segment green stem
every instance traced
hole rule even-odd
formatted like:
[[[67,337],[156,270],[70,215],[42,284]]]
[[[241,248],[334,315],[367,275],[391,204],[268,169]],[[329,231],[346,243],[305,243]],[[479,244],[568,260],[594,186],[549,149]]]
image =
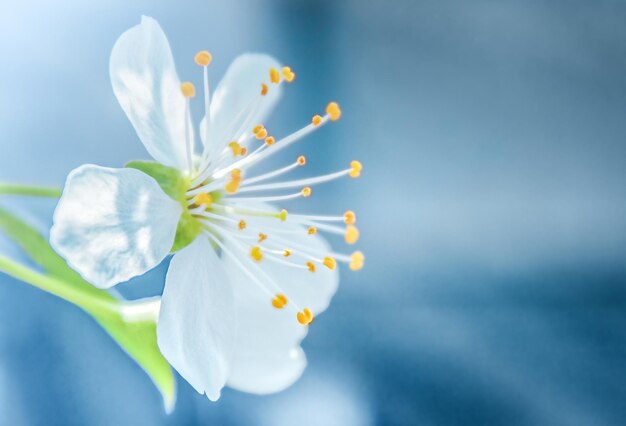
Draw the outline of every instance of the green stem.
[[[0,183],[0,195],[15,195],[34,196],[41,197],[58,198],[61,196],[62,190],[56,187],[39,186],[18,184]]]
[[[109,314],[120,314],[119,304],[115,302],[94,298],[94,296],[79,289],[66,282],[53,277],[36,272],[5,256],[0,255],[0,271],[42,290],[57,296],[69,302],[79,306],[92,313]]]

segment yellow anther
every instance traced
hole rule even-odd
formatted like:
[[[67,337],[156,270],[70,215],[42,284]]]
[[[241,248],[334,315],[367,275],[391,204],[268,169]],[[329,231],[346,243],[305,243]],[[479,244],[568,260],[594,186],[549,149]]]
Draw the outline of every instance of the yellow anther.
[[[319,115],[314,115],[311,121],[314,126],[317,126],[321,124],[322,122],[322,117]]]
[[[280,309],[281,309],[286,305],[288,301],[285,295],[281,294],[277,294],[275,298],[273,299],[272,300],[272,304],[275,308]]]
[[[305,325],[309,325],[313,322],[314,318],[311,312],[308,308],[306,308],[302,311],[297,313],[297,319],[300,324]]]
[[[250,255],[255,261],[259,262],[263,259],[263,255],[259,246],[253,246],[250,251]]]
[[[331,102],[327,105],[326,109],[326,113],[330,116],[331,121],[335,121],[339,119],[341,116],[341,110],[339,106],[336,102]]]
[[[231,141],[228,145],[229,148],[231,148],[233,155],[234,156],[236,156],[240,154],[242,148],[241,147],[239,143],[235,141]]]
[[[227,193],[233,194],[237,192],[240,185],[240,182],[238,181],[230,181],[225,185],[225,189]]]
[[[292,251],[288,249],[284,249],[283,251],[283,255],[284,257],[288,257],[291,256],[292,252]]]
[[[258,237],[258,242],[261,243],[266,240],[267,240],[268,236],[262,232],[258,234],[259,238]]]
[[[194,97],[195,95],[195,86],[190,82],[183,82],[180,87],[182,92],[185,97],[190,98]]]
[[[313,235],[317,233],[317,228],[313,227],[309,227],[307,231],[307,232],[309,235]]]
[[[362,169],[362,165],[359,161],[353,160],[355,161],[351,161],[350,165],[351,169],[349,173],[349,177],[356,178],[360,176]]]
[[[243,220],[240,220],[238,224],[238,226],[239,230],[243,230],[247,227],[247,223]]]
[[[354,225],[356,222],[356,214],[352,211],[349,210],[344,213],[344,223],[350,225]]]
[[[275,138],[272,136],[268,136],[270,137],[265,138],[265,142],[266,144],[271,146],[272,145],[275,143]]]
[[[253,132],[258,140],[261,140],[265,139],[268,135],[268,133],[266,129],[261,125],[259,126],[261,127],[257,126],[255,127],[253,131]]]
[[[208,193],[201,193],[197,195],[195,199],[195,203],[199,205],[204,205],[208,207],[212,204],[213,200],[212,194]]]
[[[247,154],[248,151],[246,147],[241,147],[240,152],[239,150],[239,155],[242,156],[248,155]]]
[[[269,74],[270,78],[270,81],[275,84],[278,84],[280,81],[280,75],[278,71],[274,68],[270,68]]]
[[[195,55],[194,59],[197,65],[202,66],[207,66],[211,63],[212,59],[212,56],[210,52],[206,51],[200,51]]]
[[[359,251],[355,252],[351,255],[351,260],[349,264],[350,269],[354,271],[362,269],[364,265],[364,256],[362,252]]]
[[[344,236],[346,243],[351,244],[355,244],[358,240],[360,235],[359,231],[356,227],[352,225],[348,225],[346,228],[345,237]]]
[[[282,73],[285,80],[289,83],[290,83],[294,80],[296,75],[295,74],[291,69],[290,67],[286,66],[282,68]]]
[[[231,177],[234,179],[240,179],[241,177],[241,169],[237,168],[236,168],[231,171]]]
[[[308,261],[306,264],[307,267],[310,272],[314,272],[316,271],[316,267],[315,266],[312,262]]]
[[[263,129],[264,129],[264,126],[260,124],[254,127],[252,131],[256,134],[257,133]]]
[[[302,196],[306,198],[311,196],[312,192],[311,188],[309,187],[304,187],[301,192]]]
[[[326,257],[323,259],[323,263],[328,269],[333,270],[336,268],[336,261],[334,258],[330,257]]]
[[[263,96],[267,95],[268,91],[268,87],[267,84],[263,83],[261,85],[261,95]]]
[[[282,222],[286,221],[288,213],[287,210],[283,209],[278,215],[278,217]]]
[[[306,163],[306,157],[302,155],[297,158],[297,162],[299,166],[304,166]]]

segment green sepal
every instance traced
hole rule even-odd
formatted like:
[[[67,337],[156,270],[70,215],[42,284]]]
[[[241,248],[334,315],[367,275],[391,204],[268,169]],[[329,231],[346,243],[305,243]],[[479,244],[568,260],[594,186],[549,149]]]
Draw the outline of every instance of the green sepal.
[[[202,231],[201,225],[189,212],[187,205],[186,192],[190,185],[189,179],[182,175],[179,170],[161,164],[156,162],[142,161],[130,161],[125,167],[137,169],[154,178],[166,194],[180,203],[183,208],[183,212],[178,223],[175,240],[171,250],[172,253],[177,251],[189,245]]]
[[[43,274],[31,270],[16,263],[13,272],[4,271],[17,277],[16,271],[21,270],[23,275],[49,277],[54,287],[41,288],[78,306],[94,318],[118,344],[150,377],[162,396],[166,411],[171,413],[176,399],[175,379],[169,364],[162,355],[157,345],[156,326],[155,321],[146,321],[129,322],[124,319],[118,310],[108,308],[122,305],[127,302],[117,300],[106,291],[94,287],[68,266],[64,259],[59,256],[40,233],[8,211],[0,208],[0,228],[10,238],[37,264],[44,270]]]

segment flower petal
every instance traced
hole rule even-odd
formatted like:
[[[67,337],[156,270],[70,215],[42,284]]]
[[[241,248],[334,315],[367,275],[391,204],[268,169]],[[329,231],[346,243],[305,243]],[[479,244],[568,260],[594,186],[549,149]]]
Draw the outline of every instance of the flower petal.
[[[151,156],[160,163],[182,169],[187,167],[185,140],[185,125],[189,123],[185,118],[185,99],[181,91],[179,80],[168,41],[160,26],[154,19],[143,16],[140,24],[131,28],[121,35],[113,47],[110,59],[110,76],[114,92],[119,102],[135,129],[140,139]]]
[[[169,252],[174,241],[178,221],[182,211],[180,205],[165,194],[154,179],[136,169],[114,169],[91,165],[84,165],[69,173],[63,193],[54,213],[50,242],[54,249],[67,260],[68,264],[96,287],[106,288],[144,273],[159,264]]]
[[[217,254],[206,238],[198,237],[194,242],[176,254],[170,264],[162,299],[160,316],[157,325],[158,345],[166,359],[199,393],[205,393],[211,401],[217,400],[227,379],[236,325],[232,289]]]
[[[246,275],[231,261],[225,256],[226,269],[234,288],[236,303],[240,320],[231,372],[228,382],[229,386],[243,391],[262,394],[280,391],[289,386],[299,378],[306,365],[306,359],[299,345],[307,332],[307,327],[298,324],[294,311],[287,306],[280,310],[273,308],[266,294],[255,288]],[[254,263],[246,253],[241,253],[243,263],[253,271],[255,267],[260,267],[275,283],[279,285],[291,304],[295,303],[301,308],[308,307],[316,316],[326,309],[338,286],[338,272],[321,267],[314,273],[265,260],[258,264]],[[276,224],[276,219],[256,218],[247,218],[248,226],[263,228],[264,223],[271,227],[284,226],[286,230],[300,230],[300,234],[289,234],[292,241],[319,251],[329,251],[329,245],[319,235],[308,235],[305,228],[288,222]],[[260,204],[246,205],[245,208],[273,210],[271,206]],[[231,243],[230,250],[236,250]]]
[[[203,127],[207,124],[205,119],[201,125],[201,135],[207,152],[215,156],[219,155],[224,147],[236,137],[240,136],[239,132],[245,132],[249,135],[254,126],[264,121],[280,98],[282,88],[278,85],[269,83],[269,72],[270,68],[280,69],[280,63],[269,55],[251,53],[242,55],[235,59],[220,82],[211,100],[210,113],[209,144],[204,139]],[[267,84],[269,90],[265,97],[261,95],[261,83]]]

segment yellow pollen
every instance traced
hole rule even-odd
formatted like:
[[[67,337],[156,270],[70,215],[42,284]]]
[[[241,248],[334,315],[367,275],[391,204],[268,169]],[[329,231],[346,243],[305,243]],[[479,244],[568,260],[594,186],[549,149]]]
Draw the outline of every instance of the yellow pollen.
[[[350,269],[354,271],[362,269],[364,265],[364,256],[362,252],[359,251],[355,252],[351,255],[351,260],[349,264]]]
[[[241,156],[245,156],[246,155],[248,151],[247,148],[243,147],[242,146],[239,152],[240,157]]]
[[[265,141],[266,144],[271,146],[272,145],[275,143],[275,138],[272,136],[270,136],[266,138]]]
[[[229,148],[231,148],[233,155],[234,156],[236,156],[240,154],[242,148],[241,147],[239,143],[235,141],[231,141],[228,145]]]
[[[231,179],[225,186],[225,190],[229,193],[233,193],[237,192],[241,182],[241,170],[239,169],[235,169],[231,171]]]
[[[288,213],[287,210],[283,209],[278,215],[278,217],[282,222],[286,221]]]
[[[211,63],[212,59],[212,56],[210,52],[206,51],[200,51],[195,55],[194,59],[196,64],[200,66],[207,66]]]
[[[280,75],[278,71],[274,68],[270,68],[269,74],[271,83],[278,84],[280,81]]]
[[[268,237],[267,235],[261,232],[261,233],[258,234],[259,238],[258,237],[258,242],[261,243],[267,239]]]
[[[350,164],[351,169],[349,173],[349,177],[356,178],[360,176],[362,169],[362,165],[359,161],[353,160]]]
[[[326,109],[326,113],[330,116],[331,121],[335,121],[339,119],[341,116],[341,110],[339,106],[336,102],[331,102],[327,105]]]
[[[323,259],[323,263],[328,269],[333,270],[336,268],[336,260],[331,257],[326,257]]]
[[[306,263],[306,267],[307,266],[309,271],[311,272],[315,272],[316,270],[316,269],[315,265],[311,262],[310,261]]]
[[[349,210],[344,213],[344,223],[350,225],[354,225],[356,222],[356,214],[352,211]]]
[[[195,96],[195,86],[190,82],[183,82],[180,87],[183,94],[186,98],[191,98]]]
[[[309,325],[313,322],[314,318],[311,312],[308,308],[306,308],[302,311],[297,313],[297,319],[300,324],[305,325]]]
[[[311,121],[314,126],[316,126],[320,125],[322,121],[322,117],[319,115],[314,115]]]
[[[312,192],[311,188],[309,187],[304,187],[301,192],[302,196],[306,198],[311,196]]]
[[[212,204],[213,200],[213,198],[210,193],[201,193],[196,196],[195,203],[199,205],[204,205],[208,207]]]
[[[313,227],[309,227],[307,231],[307,232],[309,235],[313,235],[317,233],[317,228]]]
[[[344,236],[346,243],[351,244],[355,244],[358,240],[360,235],[359,231],[356,227],[352,225],[348,225],[346,228],[345,237]]]
[[[267,95],[268,91],[268,87],[267,84],[263,83],[261,85],[261,95],[263,96]]]
[[[239,230],[243,230],[245,229],[247,225],[245,221],[244,220],[240,220],[238,224],[238,226]]]
[[[266,129],[261,125],[257,125],[253,130],[253,132],[255,136],[258,140],[261,140],[267,137],[268,135],[268,133]]]
[[[282,68],[282,73],[285,80],[289,83],[290,83],[294,80],[296,75],[295,74],[291,69],[290,67],[286,66]]]
[[[291,250],[287,249],[286,248],[283,252],[283,256],[285,257],[289,257],[292,253]]]
[[[306,157],[302,155],[297,158],[297,162],[299,166],[304,166],[306,163]]]
[[[253,246],[250,251],[250,255],[255,261],[259,262],[263,259],[263,255],[259,246]]]
[[[272,305],[277,309],[281,309],[286,305],[288,301],[285,295],[281,294],[277,294],[275,298],[273,299],[272,300]]]

